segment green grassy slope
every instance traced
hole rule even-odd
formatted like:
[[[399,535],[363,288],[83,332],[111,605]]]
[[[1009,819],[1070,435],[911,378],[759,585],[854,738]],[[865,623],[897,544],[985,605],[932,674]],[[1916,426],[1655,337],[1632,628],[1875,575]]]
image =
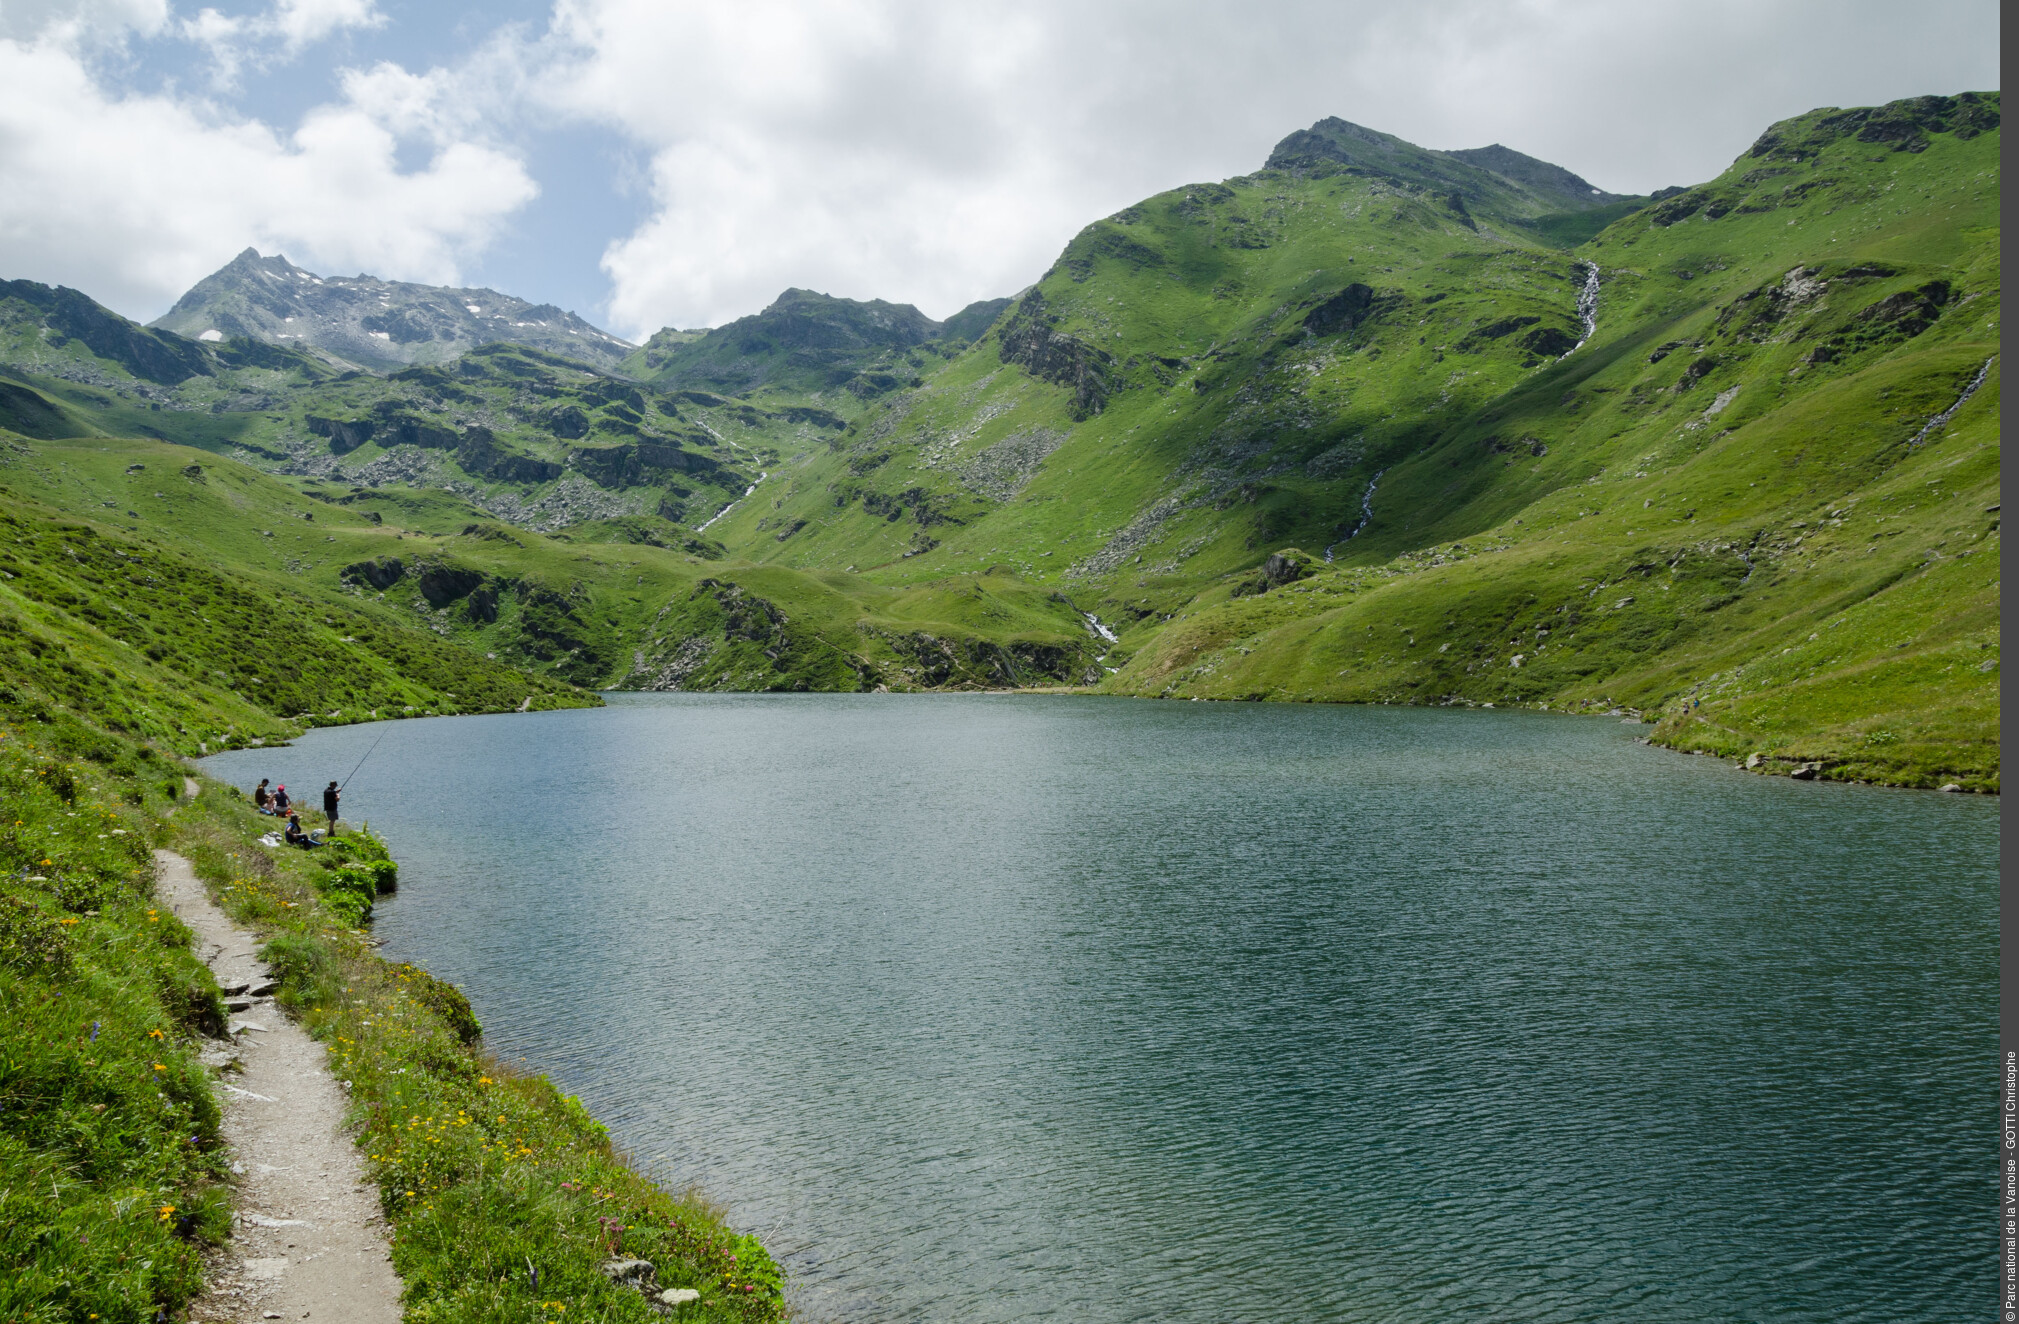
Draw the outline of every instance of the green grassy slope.
[[[218,1107],[199,1056],[206,1038],[224,1030],[224,1008],[209,972],[193,955],[189,930],[153,902],[150,842],[162,809],[181,789],[181,769],[152,751],[80,724],[10,726],[0,702],[0,1064],[0,1314],[9,1319],[144,1321],[177,1309],[201,1289],[204,1247],[228,1236],[232,1209]]]
[[[710,531],[734,546],[794,564],[880,566],[908,578],[1004,562],[1037,578],[1106,581],[1124,565],[1200,580],[1255,562],[1277,540],[1329,543],[1352,529],[1367,480],[1576,342],[1582,266],[1521,228],[1534,206],[1503,216],[1494,206],[1526,198],[1503,186],[1456,208],[1443,173],[1421,180],[1338,171],[1298,174],[1279,170],[1160,195],[1083,230],[1052,269],[970,352],[772,481],[767,500],[747,502]],[[775,551],[758,538],[794,530]]]
[[[732,547],[795,566],[853,565],[893,583],[997,564],[1063,588],[1122,631],[1124,666],[1106,687],[1146,695],[1622,705],[1669,714],[1659,739],[1860,779],[1996,785],[1996,381],[1989,382],[1941,428],[1919,434],[1975,380],[1998,346],[1997,96],[1808,115],[1774,127],[1721,178],[1617,219],[1573,253],[1546,247],[1527,218],[1449,201],[1390,177],[1277,171],[1163,195],[1087,229],[1011,316],[923,386],[871,414],[710,530]],[[1307,588],[1256,595],[1266,554],[1297,545],[1338,559]],[[1599,272],[1596,334],[1578,350],[1577,293],[1592,268]]]
[[[223,657],[203,636],[208,626],[144,604],[152,619],[127,631],[137,651],[155,647],[199,657],[280,715],[351,721],[372,710],[461,711],[523,702],[518,667],[584,685],[785,690],[998,686],[1080,679],[1103,649],[1069,602],[1054,591],[1002,576],[957,576],[927,585],[880,585],[846,573],[812,574],[726,559],[664,520],[638,518],[587,525],[553,537],[499,523],[455,493],[406,488],[375,491],[271,475],[232,460],[158,442],[95,438],[0,445],[0,480],[13,496],[38,504],[44,524],[57,512],[92,519],[110,539],[143,539],[203,566],[221,593],[301,603],[298,616],[276,617],[269,631],[285,667],[268,666],[257,649]],[[348,658],[365,667],[391,639],[409,651],[397,664],[407,689],[391,692],[363,673],[327,680],[323,670]],[[81,610],[117,614],[126,579],[76,593]],[[35,566],[45,574],[67,574],[64,553],[42,546]],[[288,689],[249,681],[279,671],[305,678]],[[534,698],[536,706],[568,690],[550,682]]]
[[[594,697],[474,654],[398,621],[390,613],[284,587],[277,580],[216,566],[182,548],[24,498],[18,483],[0,488],[0,663],[10,702],[44,718],[53,710],[92,714],[112,728],[186,755],[287,736],[309,725],[346,723],[388,716],[571,706],[595,702]],[[0,480],[17,477],[26,446],[0,439]]]

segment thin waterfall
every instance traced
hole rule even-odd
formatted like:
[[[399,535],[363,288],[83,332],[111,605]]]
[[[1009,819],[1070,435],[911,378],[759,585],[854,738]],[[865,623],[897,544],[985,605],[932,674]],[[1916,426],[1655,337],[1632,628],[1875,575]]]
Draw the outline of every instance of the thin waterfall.
[[[1339,542],[1350,541],[1357,537],[1372,520],[1372,498],[1379,482],[1385,471],[1377,471],[1370,481],[1363,495],[1362,506],[1362,517],[1350,533]],[[1328,563],[1334,561],[1334,550],[1339,543],[1335,542],[1325,548],[1324,559]]]
[[[1989,371],[1997,356],[1993,355],[1985,361],[1973,379],[1950,406],[1930,420],[1908,443],[1908,449],[1917,448],[1931,434],[1948,423],[1953,416],[1967,403],[1987,379]]]
[[[1587,275],[1577,301],[1577,312],[1583,327],[1583,335],[1575,345],[1560,358],[1566,358],[1590,340],[1596,330],[1596,314],[1600,289],[1599,269],[1596,263],[1587,264]]]

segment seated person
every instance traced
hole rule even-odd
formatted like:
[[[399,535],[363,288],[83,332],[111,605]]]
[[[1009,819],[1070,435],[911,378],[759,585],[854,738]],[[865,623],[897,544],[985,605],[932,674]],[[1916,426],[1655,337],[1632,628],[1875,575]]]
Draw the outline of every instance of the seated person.
[[[291,801],[284,784],[279,784],[272,795],[272,804],[274,812],[278,815],[286,815],[290,812]]]
[[[272,795],[267,789],[269,779],[263,778],[255,789],[252,796],[255,808],[258,813],[271,815],[275,812],[272,806]]]
[[[297,814],[290,813],[288,817],[285,838],[287,844],[307,849],[322,846],[322,842],[315,840],[303,829]]]

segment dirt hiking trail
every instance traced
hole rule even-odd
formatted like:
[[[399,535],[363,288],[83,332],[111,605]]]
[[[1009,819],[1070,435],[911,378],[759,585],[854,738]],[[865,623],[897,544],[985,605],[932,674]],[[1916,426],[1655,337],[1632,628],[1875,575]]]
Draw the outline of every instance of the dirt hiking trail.
[[[238,995],[227,1000],[245,1008],[231,1014],[228,1041],[203,1054],[207,1064],[223,1067],[236,1058],[242,1069],[224,1071],[220,1088],[224,1099],[223,1133],[240,1186],[233,1238],[208,1268],[208,1292],[188,1310],[188,1320],[240,1324],[269,1319],[313,1320],[326,1324],[398,1324],[401,1285],[393,1270],[377,1195],[343,1121],[349,1101],[327,1068],[324,1050],[266,997]],[[186,857],[157,849],[158,896],[197,934],[197,949],[224,988],[266,986],[270,976],[256,955],[258,940],[236,926],[210,899]]]

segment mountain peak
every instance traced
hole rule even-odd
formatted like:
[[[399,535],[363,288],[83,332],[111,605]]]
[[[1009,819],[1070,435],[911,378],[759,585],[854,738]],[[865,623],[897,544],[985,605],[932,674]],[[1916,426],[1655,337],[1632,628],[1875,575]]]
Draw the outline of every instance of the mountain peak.
[[[441,287],[382,280],[364,273],[352,278],[320,276],[292,264],[284,255],[265,256],[249,246],[223,267],[197,283],[153,326],[205,341],[241,337],[318,352],[340,363],[381,369],[445,362],[480,344],[503,342],[525,345],[604,368],[614,367],[633,347],[557,306],[532,303],[488,289]]]
[[[1511,219],[1525,219],[1548,213],[1586,210],[1620,200],[1620,195],[1607,194],[1568,170],[1498,144],[1483,148],[1443,151],[1422,148],[1398,137],[1330,116],[1285,137],[1271,153],[1265,168],[1316,176],[1342,173],[1366,175],[1405,185],[1461,195],[1469,208],[1490,214],[1497,211]]]
[[[1624,196],[1604,192],[1569,170],[1494,142],[1485,148],[1451,150],[1446,155],[1493,172],[1541,193],[1559,195],[1564,201],[1568,210],[1599,206],[1619,200]]]

